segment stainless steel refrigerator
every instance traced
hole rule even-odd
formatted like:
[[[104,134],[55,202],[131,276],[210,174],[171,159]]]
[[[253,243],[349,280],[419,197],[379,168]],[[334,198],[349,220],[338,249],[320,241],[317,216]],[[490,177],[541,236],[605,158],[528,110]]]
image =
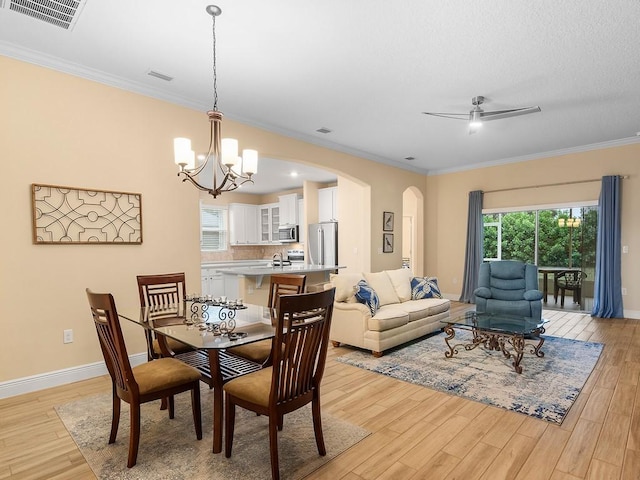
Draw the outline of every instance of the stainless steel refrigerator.
[[[308,228],[309,229],[307,241],[308,243],[309,263],[313,265],[338,265],[338,226],[337,222],[322,222],[324,223],[310,224]]]

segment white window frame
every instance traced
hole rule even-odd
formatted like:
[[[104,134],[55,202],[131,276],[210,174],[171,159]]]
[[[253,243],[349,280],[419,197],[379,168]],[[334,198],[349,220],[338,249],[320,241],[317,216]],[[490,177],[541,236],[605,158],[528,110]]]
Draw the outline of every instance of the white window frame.
[[[228,219],[228,208],[225,206],[207,204],[200,202],[200,239],[201,251],[214,252],[222,252],[228,249],[229,236]],[[217,248],[212,240],[206,241],[207,233],[217,232],[219,241]],[[212,218],[218,215],[221,216],[221,224],[217,225],[213,222],[208,223],[206,213],[209,213]]]

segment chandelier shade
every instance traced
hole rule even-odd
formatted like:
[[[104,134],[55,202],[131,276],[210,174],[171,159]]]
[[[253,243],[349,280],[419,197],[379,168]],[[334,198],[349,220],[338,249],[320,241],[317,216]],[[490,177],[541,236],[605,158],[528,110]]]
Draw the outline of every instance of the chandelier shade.
[[[257,173],[258,163],[258,151],[251,149],[244,149],[242,157],[238,156],[238,140],[229,138],[221,139],[221,126],[223,115],[217,108],[217,80],[215,19],[223,12],[217,5],[209,5],[205,9],[212,18],[213,48],[213,88],[214,100],[213,109],[207,112],[210,124],[210,135],[209,148],[204,160],[200,165],[196,165],[196,154],[192,148],[190,139],[182,137],[174,138],[174,162],[181,168],[177,175],[182,177],[183,182],[188,181],[199,190],[207,192],[215,198],[224,192],[233,191],[248,182],[253,183],[253,175]],[[205,185],[196,177],[206,169],[212,170],[212,186]],[[199,154],[198,159],[203,158]]]

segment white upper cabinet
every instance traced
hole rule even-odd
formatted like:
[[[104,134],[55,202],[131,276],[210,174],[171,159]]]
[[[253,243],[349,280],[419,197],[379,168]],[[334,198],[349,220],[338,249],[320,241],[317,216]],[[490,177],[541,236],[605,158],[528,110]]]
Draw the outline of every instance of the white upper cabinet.
[[[337,187],[330,187],[328,188],[318,189],[318,222],[324,222],[337,221]]]
[[[279,224],[282,226],[292,226],[298,224],[298,206],[299,194],[288,194],[286,195],[279,196]]]
[[[279,234],[278,230],[279,226],[279,206],[278,202],[273,204],[267,204],[259,206],[258,210],[259,214],[259,229],[260,243],[279,243]]]
[[[258,205],[231,203],[229,206],[229,224],[230,234],[229,236],[231,245],[259,244],[258,231]]]

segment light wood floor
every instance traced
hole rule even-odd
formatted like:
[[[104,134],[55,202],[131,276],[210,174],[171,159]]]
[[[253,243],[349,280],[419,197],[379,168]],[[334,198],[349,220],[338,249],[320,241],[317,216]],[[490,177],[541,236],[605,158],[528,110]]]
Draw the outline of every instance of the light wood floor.
[[[573,480],[640,479],[640,321],[623,319],[603,320],[589,317],[577,322],[575,312],[545,312],[552,320],[547,334],[605,343],[605,348],[596,368],[561,426],[405,383],[335,361],[335,357],[351,350],[330,347],[322,394],[323,410],[372,431],[371,435],[312,475],[308,479],[352,480],[373,479],[464,479],[532,479]],[[52,407],[89,395],[110,391],[110,382],[106,376],[69,385],[0,400],[0,479],[91,479],[95,478]],[[453,302],[452,314],[468,309],[468,305]]]

